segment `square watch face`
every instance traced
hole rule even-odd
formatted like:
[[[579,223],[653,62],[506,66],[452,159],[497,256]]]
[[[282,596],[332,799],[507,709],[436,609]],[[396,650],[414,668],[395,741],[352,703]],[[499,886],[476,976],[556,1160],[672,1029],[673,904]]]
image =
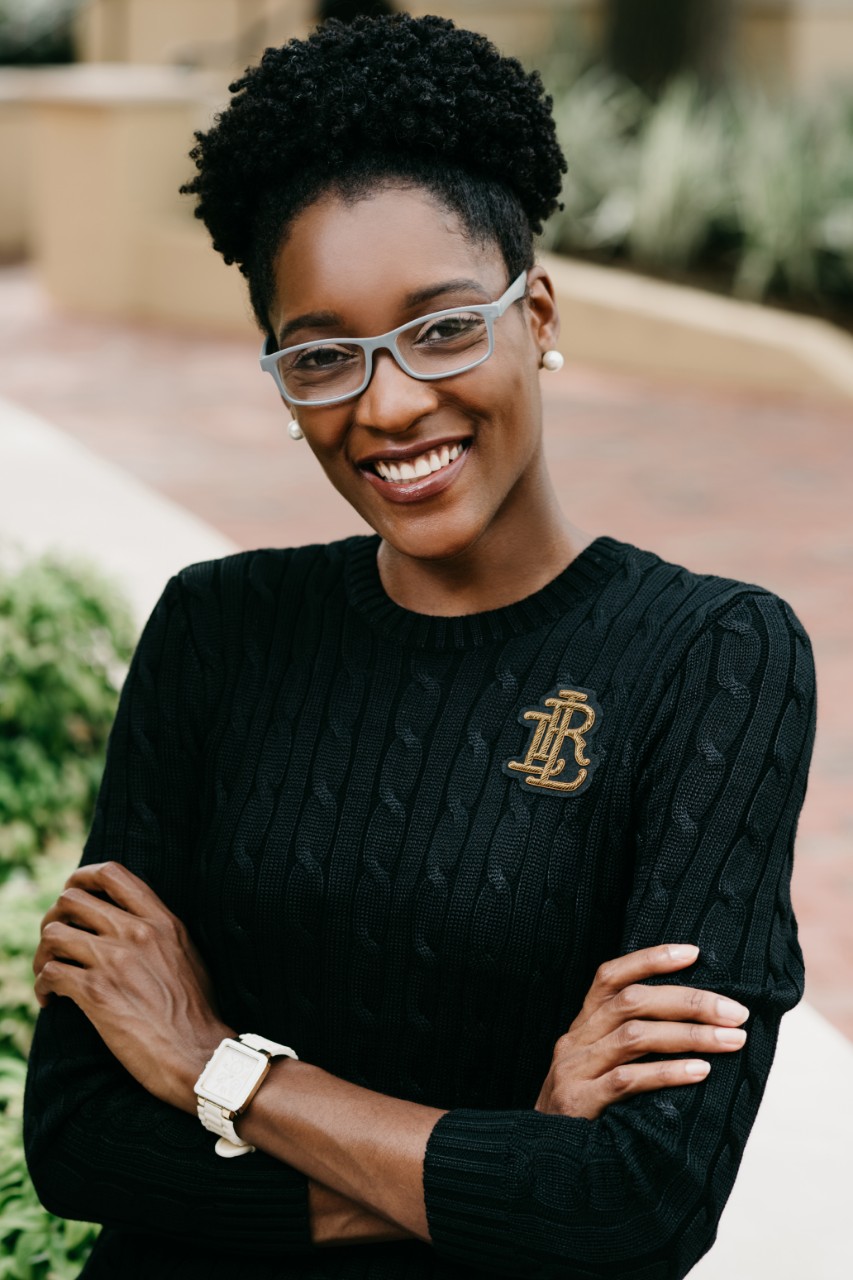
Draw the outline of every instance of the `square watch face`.
[[[236,1042],[226,1041],[219,1045],[213,1057],[197,1082],[196,1091],[212,1101],[233,1111],[241,1106],[266,1069],[267,1061],[255,1052]]]

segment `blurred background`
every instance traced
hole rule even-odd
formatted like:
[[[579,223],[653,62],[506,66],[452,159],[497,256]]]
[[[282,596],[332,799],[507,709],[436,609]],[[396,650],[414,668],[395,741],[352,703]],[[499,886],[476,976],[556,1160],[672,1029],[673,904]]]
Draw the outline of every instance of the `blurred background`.
[[[753,1140],[764,1159],[737,1184],[753,1223],[738,1229],[735,1270],[718,1247],[696,1275],[841,1280],[853,1272],[847,1205],[853,1192],[851,1164],[838,1165],[845,1123],[836,1095],[849,1096],[853,1032],[853,392],[853,0],[461,0],[405,6],[411,13],[437,12],[482,32],[544,76],[569,164],[562,202],[539,245],[560,297],[566,369],[543,378],[548,451],[567,514],[581,526],[647,547],[692,569],[759,583],[786,597],[812,636],[818,665],[820,706],[817,751],[798,838],[794,894],[807,966],[808,1017],[786,1052],[800,1063],[796,1100],[791,1066],[778,1072],[777,1131]],[[40,917],[80,853],[117,694],[136,634],[169,575],[184,564],[244,547],[327,541],[364,528],[322,476],[309,450],[290,441],[272,382],[257,370],[258,339],[239,272],[222,264],[178,188],[191,174],[191,138],[228,100],[228,86],[265,48],[308,33],[318,21],[404,5],[359,0],[0,0],[0,1157],[0,1280],[62,1280],[78,1275],[92,1232],[42,1213],[26,1180],[19,1135],[21,1087],[34,1014],[28,969]],[[772,1166],[800,1161],[809,1174],[783,1215],[777,1204],[772,1249],[754,1214]],[[836,1108],[821,1123],[814,1099]]]

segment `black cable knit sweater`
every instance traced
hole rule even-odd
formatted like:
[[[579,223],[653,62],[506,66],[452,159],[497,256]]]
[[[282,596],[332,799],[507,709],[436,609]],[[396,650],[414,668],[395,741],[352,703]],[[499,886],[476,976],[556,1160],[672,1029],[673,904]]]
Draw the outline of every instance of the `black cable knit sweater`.
[[[792,849],[814,734],[815,688],[809,641],[788,605],[762,588],[693,572],[602,536],[551,583],[524,601],[484,614],[448,619],[409,613],[385,596],[376,568],[377,537],[315,547],[251,552],[187,569],[170,582],[141,639],[122,697],[86,861],[119,858],[149,882],[188,926],[210,966],[224,1017],[234,1026],[292,1044],[302,1058],[373,1090],[449,1109],[431,1133],[423,1173],[432,1243],[312,1247],[304,1175],[262,1154],[224,1161],[197,1120],[152,1098],[119,1066],[75,1006],[63,999],[41,1014],[33,1048],[26,1111],[27,1154],[38,1194],[55,1214],[106,1223],[85,1277],[144,1277],[367,1280],[466,1280],[477,1275],[662,1280],[684,1276],[711,1243],[771,1066],[780,1017],[802,994],[802,962],[789,895]],[[576,1014],[601,960],[664,940],[699,944],[698,964],[673,979],[732,995],[752,1009],[744,1051],[714,1058],[706,1082],[627,1099],[591,1122],[532,1110],[556,1040]]]

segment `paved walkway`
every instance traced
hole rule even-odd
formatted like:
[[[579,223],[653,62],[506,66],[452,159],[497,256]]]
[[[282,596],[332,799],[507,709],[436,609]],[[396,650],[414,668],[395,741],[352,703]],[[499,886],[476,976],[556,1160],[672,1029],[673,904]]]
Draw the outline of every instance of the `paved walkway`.
[[[727,394],[569,367],[544,379],[550,460],[567,513],[582,527],[637,543],[693,568],[767,585],[790,601],[813,637],[819,672],[819,734],[807,800],[800,823],[794,891],[808,971],[807,998],[853,1041],[853,586],[853,404]],[[257,370],[255,337],[222,340],[63,316],[52,310],[26,269],[0,270],[0,395],[35,411],[242,546],[281,545],[328,540],[365,527],[326,481],[306,445],[292,443],[271,381]],[[60,476],[45,458],[46,483]]]
[[[275,397],[255,372],[253,342],[207,343],[129,328],[62,320],[48,310],[25,274],[0,272],[0,540],[12,536],[30,548],[61,546],[94,555],[127,583],[140,618],[147,613],[167,576],[185,562],[228,553],[234,540],[244,545],[301,541],[346,533],[358,525],[319,474],[306,448],[287,441]],[[841,758],[851,747],[842,704],[853,602],[842,594],[852,543],[844,540],[843,475],[850,475],[851,414],[827,406],[778,404],[688,393],[576,371],[547,382],[551,454],[568,510],[591,530],[633,539],[692,565],[766,582],[791,598],[815,638],[822,674],[822,740],[799,839],[798,904],[811,975],[810,996],[851,1031],[849,921],[853,871],[843,838],[852,823]],[[692,1273],[701,1280],[842,1280],[853,1272],[853,1237],[848,1222],[853,1173],[853,1046],[808,1004],[784,1019],[777,1059],[716,1246]],[[62,430],[19,407],[28,403]],[[831,940],[825,953],[818,946],[822,929]]]

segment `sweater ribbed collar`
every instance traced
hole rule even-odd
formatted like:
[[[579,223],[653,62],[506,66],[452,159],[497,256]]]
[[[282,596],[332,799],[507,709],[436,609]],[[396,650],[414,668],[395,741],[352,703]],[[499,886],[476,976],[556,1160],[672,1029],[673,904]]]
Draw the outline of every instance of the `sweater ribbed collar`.
[[[478,646],[534,631],[559,617],[586,595],[601,587],[613,574],[630,549],[629,545],[607,536],[599,536],[559,574],[538,591],[514,603],[486,612],[456,616],[437,616],[422,614],[403,608],[388,596],[382,584],[377,563],[378,535],[346,539],[345,545],[345,587],[349,604],[367,618],[373,627],[400,642],[419,648],[442,649],[460,649]]]

